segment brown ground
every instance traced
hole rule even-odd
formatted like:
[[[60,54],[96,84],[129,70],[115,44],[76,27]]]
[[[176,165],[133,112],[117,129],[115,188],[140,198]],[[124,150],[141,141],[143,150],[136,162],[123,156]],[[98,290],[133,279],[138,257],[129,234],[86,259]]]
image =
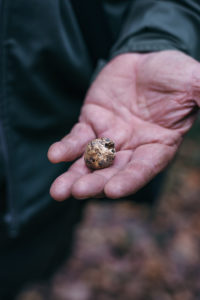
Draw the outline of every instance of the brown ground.
[[[164,188],[157,207],[152,210],[148,207],[127,203],[108,204],[91,203],[86,210],[85,220],[80,224],[73,256],[60,270],[55,276],[50,284],[38,284],[29,288],[18,296],[17,300],[143,300],[200,300],[200,121],[185,140],[175,161],[170,168]]]

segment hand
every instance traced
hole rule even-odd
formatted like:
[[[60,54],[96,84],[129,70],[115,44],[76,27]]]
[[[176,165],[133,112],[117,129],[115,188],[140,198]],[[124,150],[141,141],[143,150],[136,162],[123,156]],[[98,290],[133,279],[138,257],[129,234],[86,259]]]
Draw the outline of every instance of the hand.
[[[48,158],[53,163],[76,160],[68,171],[57,178],[52,185],[50,192],[53,198],[60,201],[72,196],[78,199],[85,199],[91,197],[100,197],[105,195],[109,198],[120,198],[134,193],[146,184],[157,174],[166,167],[173,158],[182,140],[183,136],[191,127],[197,114],[198,107],[196,103],[198,95],[198,83],[200,79],[199,63],[190,57],[178,51],[164,51],[150,54],[124,54],[116,57],[101,71],[89,90],[80,114],[79,123],[74,126],[71,132],[60,141],[53,144],[49,149]],[[86,145],[90,140],[97,137],[110,137],[116,144],[117,154],[113,165],[106,169],[91,171],[86,167],[82,156]]]

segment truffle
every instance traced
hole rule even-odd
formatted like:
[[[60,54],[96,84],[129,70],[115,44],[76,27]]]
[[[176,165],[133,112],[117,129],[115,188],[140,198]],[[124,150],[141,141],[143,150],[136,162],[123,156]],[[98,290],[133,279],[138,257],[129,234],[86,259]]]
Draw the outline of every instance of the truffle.
[[[89,142],[86,148],[84,155],[84,159],[86,164],[88,168],[93,169],[102,169],[111,166],[114,160],[116,152],[114,142],[108,138],[99,138],[93,140]]]

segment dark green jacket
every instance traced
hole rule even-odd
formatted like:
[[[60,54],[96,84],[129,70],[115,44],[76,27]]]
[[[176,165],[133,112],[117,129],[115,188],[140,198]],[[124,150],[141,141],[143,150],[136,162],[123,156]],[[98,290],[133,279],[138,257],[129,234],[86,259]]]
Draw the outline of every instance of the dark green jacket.
[[[79,209],[79,202],[72,199],[62,204],[56,202],[50,198],[48,190],[53,180],[67,168],[67,163],[54,165],[49,162],[46,155],[49,146],[54,142],[66,134],[77,120],[84,96],[95,70],[94,64],[85,37],[69,0],[1,0],[0,35],[0,187],[0,208],[1,218],[0,231],[7,230],[14,235],[23,230],[29,225],[58,215],[60,210],[66,210],[66,219],[76,219]],[[190,0],[169,1],[155,0],[111,0],[103,1],[105,17],[109,28],[112,46],[106,60],[120,53],[131,52],[145,52],[169,49],[178,49],[198,59],[200,58],[200,1]],[[89,11],[94,17],[89,19],[91,28],[95,31],[96,26],[94,14],[86,0],[82,0],[85,4],[85,10]],[[93,43],[97,43],[98,35],[97,33]],[[98,64],[102,62],[100,56]],[[105,46],[102,42],[102,51]]]

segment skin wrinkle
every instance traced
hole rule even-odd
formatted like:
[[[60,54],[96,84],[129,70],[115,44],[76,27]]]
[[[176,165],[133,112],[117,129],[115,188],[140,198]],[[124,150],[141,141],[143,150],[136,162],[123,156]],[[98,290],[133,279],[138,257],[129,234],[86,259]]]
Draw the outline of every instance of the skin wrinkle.
[[[67,142],[67,146],[66,147],[66,142],[62,144],[68,149],[68,150],[65,156],[63,156],[63,161],[69,161],[77,158],[81,157],[81,156],[83,152],[85,147],[85,142],[83,145],[79,145],[79,147],[78,151],[75,152],[76,146],[76,142],[71,139],[70,138]],[[68,157],[70,152],[71,156],[70,159],[71,160],[67,159],[67,155]],[[71,150],[70,148],[71,146]]]
[[[146,97],[144,96],[142,96],[138,95],[138,102],[136,99],[137,103],[137,111],[139,111],[135,113],[138,117],[138,118],[140,117],[141,119],[141,115],[140,111],[142,110],[142,119],[145,121],[150,121],[152,124],[154,120],[153,119],[151,116],[151,114],[147,104],[147,100],[148,101]]]
[[[99,102],[95,103],[97,101],[93,101],[94,103],[90,102],[90,100],[87,100],[86,105],[92,105],[92,106],[96,105],[97,108],[105,108],[106,110],[111,108],[113,114],[113,118],[119,117],[126,121],[129,116],[130,120],[131,118],[132,117],[128,107],[122,107],[122,108],[118,105],[114,105],[114,104],[111,106],[105,104],[110,102],[109,100],[103,103],[101,101],[101,105],[100,105],[97,103]],[[120,97],[116,97],[114,93],[112,97],[111,95],[111,99],[115,99],[115,98],[120,100]]]
[[[136,64],[135,71],[136,69],[136,79],[135,84],[136,92],[138,96],[138,99],[137,104],[140,109],[139,112],[139,117],[141,117],[141,113],[140,111],[142,108],[142,113],[145,114],[143,118],[145,120],[147,120],[151,122],[152,123],[154,123],[154,120],[151,115],[150,111],[148,107],[148,99],[149,98],[145,97],[145,92],[143,96],[141,95],[140,91],[144,89],[144,85],[142,81],[140,79],[140,75],[141,71],[139,71],[139,65],[144,65],[146,60],[147,57],[148,59],[148,55],[144,55],[146,56],[141,57]],[[144,111],[145,108],[145,113]]]
[[[80,159],[76,161],[77,162],[70,166],[70,168],[68,170],[68,171],[69,172],[76,175],[83,175],[92,173],[92,171],[86,167],[85,162],[84,164],[84,159],[82,156]],[[63,174],[66,174],[67,172],[65,173]],[[81,167],[82,164],[82,169]]]
[[[162,85],[162,81],[161,80],[159,86],[155,80],[155,83],[153,78],[153,81],[152,81],[150,86],[149,89],[150,90],[161,93],[161,92],[165,94],[171,93],[172,94],[178,94],[177,97],[179,94],[183,94],[183,92],[179,93],[181,92],[177,91],[177,87],[175,88],[167,87],[167,84],[165,80]],[[173,100],[173,97],[171,97],[174,102],[175,99],[175,101],[179,99],[179,97],[176,98],[176,96]],[[146,105],[147,110],[148,110],[147,106],[147,99],[145,103],[145,101],[142,101],[146,104]],[[183,96],[184,101],[187,97],[187,94],[184,98]],[[142,98],[145,100],[145,97]],[[151,120],[152,121],[153,121],[152,117]],[[169,76],[168,76],[169,78],[171,77]]]
[[[197,74],[199,74],[200,64],[199,62],[199,65],[195,67],[194,68],[192,74],[192,81],[191,79],[192,83],[191,86],[189,90],[189,95],[191,95],[190,97],[193,101],[193,99],[197,100],[195,102],[198,107],[200,107],[200,75]]]
[[[105,88],[102,87],[100,91],[100,93],[93,93],[86,96],[85,104],[88,105],[88,104],[95,105],[99,106],[99,100],[100,98],[101,107],[105,108],[107,110],[111,109],[113,112],[113,105],[112,101],[109,101],[109,98],[112,96],[107,94],[107,89],[105,92]]]
[[[187,119],[187,116],[186,117],[185,115],[181,123],[179,120],[179,127],[181,128],[174,128],[174,130],[176,130],[181,134],[179,135],[184,135],[191,127],[191,126],[196,119],[198,115],[197,112],[198,111],[194,111],[187,115],[191,117],[189,118],[191,119]],[[182,127],[182,128],[180,127],[181,125]]]
[[[153,177],[156,174],[151,170],[147,170],[146,169],[145,178],[143,172],[142,174],[134,171],[128,171],[127,169],[114,176],[111,182],[111,179],[105,186],[104,191],[107,197],[113,199],[124,197],[125,197],[132,194],[137,192],[144,184],[144,178],[145,180],[145,184],[149,182]],[[117,177],[122,177],[122,172],[123,174],[123,179],[122,181]],[[113,186],[113,180],[115,184]],[[118,181],[118,184],[116,184],[116,181]],[[147,171],[148,171],[148,175],[147,172]],[[118,180],[115,179],[117,178]]]
[[[92,103],[90,104],[86,104],[82,112],[84,116],[81,117],[81,121],[83,121],[90,125],[93,129],[96,134],[97,138],[101,132],[105,131],[107,129],[100,129],[101,126],[102,128],[102,124],[101,123],[100,126],[98,122],[98,128],[96,122],[93,122],[94,116],[94,110],[92,114],[93,107],[96,107],[98,111],[99,108],[100,110],[98,114],[98,116],[99,118],[105,109],[100,106],[96,104],[92,104]],[[104,126],[107,127],[108,127],[108,123],[107,125],[105,121],[104,124]],[[97,129],[98,129],[98,133],[97,134]],[[107,114],[107,110],[105,113]],[[109,114],[111,115],[110,111]],[[87,111],[86,113],[84,112]],[[89,110],[88,108],[89,106]],[[91,114],[90,112],[91,110]],[[105,118],[105,115],[104,116]],[[112,121],[112,118],[111,119]]]
[[[180,131],[179,132],[183,134],[191,127],[193,122],[194,122],[194,118],[192,118],[193,114],[195,118],[196,112],[193,110],[190,111],[190,112],[186,110],[186,112],[187,113],[183,114],[182,118],[180,118],[177,122],[175,121],[172,125],[172,129],[176,129]],[[190,119],[187,118],[190,117]]]
[[[67,143],[67,147],[68,149],[70,148],[74,148],[75,145],[76,147],[76,141],[77,137],[70,134],[65,138],[67,139],[59,141],[61,142],[65,147]]]
[[[176,109],[176,112],[171,106],[171,111],[178,114],[178,111],[181,111],[183,115],[183,108],[187,109],[189,110],[194,108],[194,106],[191,102],[189,103],[183,103],[186,101],[176,101],[179,99],[175,98],[171,98],[170,101],[171,103],[171,101],[175,102],[178,106]],[[168,126],[164,126],[165,124],[164,122],[160,122],[159,120],[159,124],[164,127],[167,128],[169,128],[169,124]],[[148,114],[152,116],[151,119],[152,124],[155,120],[154,116],[153,118],[153,113],[150,113]],[[182,119],[186,117],[184,116],[188,116],[188,112],[187,110],[185,114],[184,114]],[[179,124],[177,123],[181,122],[181,118],[180,120],[177,120],[173,123],[175,124]],[[170,125],[171,129],[174,129],[171,127],[175,126],[172,124]],[[157,102],[156,100],[155,104]],[[169,101],[168,102],[169,104]]]
[[[164,94],[165,96],[169,94],[171,95],[172,93],[175,97],[175,95],[179,96],[177,95],[183,95],[183,92],[175,90],[176,89],[166,89],[166,87],[164,91],[164,87],[158,86],[156,86],[156,84],[152,82],[151,87],[150,85],[149,90],[153,90],[151,91],[158,93],[156,92]]]
[[[80,115],[79,120],[80,123],[84,123],[87,124],[88,128],[89,126],[90,128],[93,133],[94,134],[93,139],[97,137],[97,132],[96,132],[94,127],[92,123],[88,120],[82,117],[82,115]]]
[[[151,112],[146,99],[148,97],[143,96],[143,99],[146,100],[141,102],[145,105],[145,106],[147,114],[146,115],[146,120],[152,122],[150,123],[154,123],[155,119],[153,116],[153,112]],[[172,101],[179,105],[180,107],[181,110],[182,108],[182,107],[180,103],[178,102],[176,96],[174,99],[170,94],[170,101]],[[155,101],[155,103],[156,105],[158,101],[159,102],[161,98],[157,96],[158,98],[159,99]],[[151,90],[154,92],[156,92],[156,89],[153,89],[151,86],[150,89]],[[165,101],[164,99],[162,100],[165,104],[166,99]],[[145,108],[141,106],[140,108],[143,109]],[[152,105],[153,105],[152,101],[151,104]],[[170,127],[165,127],[168,128]],[[163,98],[163,96],[161,97]],[[169,101],[168,102],[169,104]],[[174,109],[173,110],[174,112]]]
[[[166,133],[166,134],[169,138],[170,139],[166,139],[166,136],[165,136],[161,138],[157,138],[152,140],[153,136],[149,137],[148,136],[149,140],[145,139],[144,141],[140,141],[140,143],[136,143],[134,147],[133,148],[132,143],[130,146],[130,139],[131,141],[135,139],[135,133],[133,132],[128,143],[124,144],[123,149],[128,150],[134,150],[134,148],[140,146],[148,144],[155,143],[161,144],[172,147],[176,145],[179,145],[178,140],[181,139],[181,136],[179,132],[173,132],[173,137],[172,139],[172,134],[171,130],[163,128],[163,130],[165,129]],[[158,127],[160,130],[160,126],[159,126],[155,124],[151,124],[155,127]],[[148,127],[148,122],[147,125]]]
[[[77,190],[80,189],[80,182],[81,178],[79,181],[75,182],[73,186],[72,187],[72,195],[76,196],[76,198],[78,194],[79,194]],[[81,196],[83,197],[79,196],[78,197],[79,199],[83,199],[91,197],[95,195],[95,193],[91,193],[91,191],[87,193],[83,193],[85,194]],[[104,183],[103,186],[104,186],[106,182],[106,178],[99,174],[96,174],[95,172],[95,176],[101,178],[101,181],[102,179]],[[99,192],[98,190],[98,194],[100,194],[104,191],[103,190],[102,188]],[[84,186],[84,189],[85,187],[84,183],[82,186]],[[98,178],[97,181],[98,183]],[[78,189],[77,187],[78,185]]]
[[[123,122],[126,126],[127,120],[127,118],[122,118],[122,116],[115,113],[116,114],[111,114],[111,116],[109,120],[109,128],[108,128],[101,130],[100,131],[100,127],[98,131],[99,131],[98,137],[104,136],[108,137],[112,139],[112,137],[111,136],[107,136],[106,133],[109,129],[110,128],[116,128],[116,124],[120,124],[120,127],[123,128]],[[91,124],[92,124],[91,120],[90,119],[91,117],[89,113],[89,118],[86,119],[86,123],[87,122]],[[94,104],[95,105],[91,104],[88,105],[96,106],[98,110],[98,105]],[[117,117],[119,117],[119,121],[115,119],[117,119]],[[117,144],[117,148],[120,148],[119,144],[118,146]],[[99,109],[103,108],[100,105]],[[96,129],[94,128],[93,129],[96,133]],[[122,114],[120,113],[122,112],[118,111],[119,114]],[[116,131],[117,133],[117,128]],[[128,113],[129,115],[129,112]],[[118,132],[119,134],[119,131]]]
[[[156,144],[162,145],[170,147],[174,148],[172,147],[178,147],[180,143],[181,142],[174,141],[174,145],[173,143],[169,144],[165,142],[164,141],[160,142],[157,140],[153,141],[152,141],[148,143],[144,142],[145,143],[140,143],[140,145],[137,145],[135,148],[142,146]],[[124,150],[134,150],[134,148],[128,149],[128,148]]]
[[[130,113],[131,107],[131,101],[129,104],[129,102],[124,100],[123,103],[121,99],[123,98],[125,93],[124,91],[118,94],[119,93],[115,93],[117,92],[113,90],[112,91],[111,99],[115,99],[117,101],[114,103],[118,103],[122,105],[115,105],[113,111],[114,113],[118,113],[116,114],[124,119],[125,116],[125,120],[128,116],[131,116],[131,111]],[[128,114],[127,115],[123,114],[123,110],[124,111]]]
[[[189,107],[190,106],[194,104],[194,101],[193,103],[189,102],[191,101],[187,99],[191,98],[187,95],[183,95],[185,94],[178,92],[174,92],[174,96],[175,95],[177,96],[173,98],[174,97],[170,97],[172,101],[173,101],[179,105],[181,106],[184,105]]]
[[[78,123],[72,128],[71,133],[72,134],[76,134],[80,132],[80,130],[87,129],[88,129],[88,126],[86,124],[82,123]]]
[[[139,165],[137,166],[142,166],[140,165],[148,167],[153,168],[154,165],[153,164],[149,162],[149,163],[143,159],[137,159],[139,158],[135,159],[133,156],[132,162],[130,164],[129,162],[129,167],[134,169],[137,164]],[[130,172],[134,171],[130,169],[127,169],[127,173],[128,171]],[[134,156],[134,154],[132,155]]]

